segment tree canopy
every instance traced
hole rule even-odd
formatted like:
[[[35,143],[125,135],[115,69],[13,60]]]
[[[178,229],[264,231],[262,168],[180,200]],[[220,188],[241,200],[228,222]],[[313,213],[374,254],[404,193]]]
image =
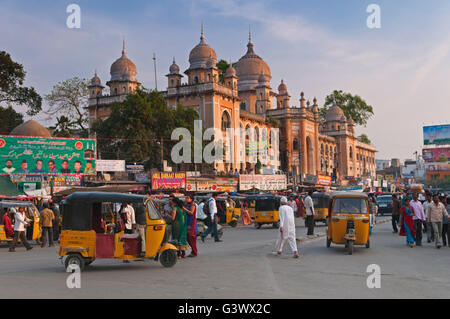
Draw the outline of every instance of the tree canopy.
[[[6,108],[0,107],[0,134],[3,135],[7,135],[17,126],[23,123],[23,115],[19,113],[17,113],[10,105]]]
[[[31,116],[35,115],[41,111],[42,107],[42,97],[35,91],[34,87],[23,87],[23,83],[25,79],[26,73],[24,70],[22,65],[13,61],[8,53],[4,51],[0,51],[0,107],[3,103],[8,107],[16,105],[21,106],[27,106],[27,114]]]
[[[145,162],[147,168],[161,168],[161,140],[163,143],[164,159],[170,161],[171,148],[175,143],[170,140],[172,131],[178,127],[186,127],[193,135],[194,120],[199,118],[195,109],[179,106],[172,108],[168,106],[161,92],[139,88],[134,94],[130,94],[122,104],[116,103],[112,105],[110,116],[105,120],[97,120],[93,126],[93,130],[97,135],[99,155],[104,159],[124,159],[128,161],[134,161]]]
[[[336,102],[336,103],[343,111],[346,117],[351,119],[358,125],[366,126],[367,122],[374,114],[372,106],[367,104],[360,96],[344,92],[341,90],[334,90],[333,93],[327,96],[323,107],[319,109],[319,116],[323,119],[325,119],[327,109],[333,105],[333,96]]]
[[[367,135],[365,134],[360,134],[362,135],[358,136],[358,139],[359,141],[370,145],[371,143],[371,142]]]

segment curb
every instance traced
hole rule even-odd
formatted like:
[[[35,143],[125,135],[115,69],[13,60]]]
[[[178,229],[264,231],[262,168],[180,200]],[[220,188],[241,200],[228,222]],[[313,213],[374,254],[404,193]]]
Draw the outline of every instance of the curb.
[[[326,233],[317,233],[313,235],[313,237],[304,236],[296,238],[296,241],[301,243],[302,242],[306,242],[311,241],[316,239],[321,238],[326,236]]]

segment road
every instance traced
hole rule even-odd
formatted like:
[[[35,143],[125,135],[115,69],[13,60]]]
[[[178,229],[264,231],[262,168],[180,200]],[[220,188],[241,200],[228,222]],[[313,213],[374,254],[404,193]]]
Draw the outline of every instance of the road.
[[[405,244],[405,238],[391,233],[390,223],[377,225],[371,240],[371,248],[356,247],[353,255],[348,255],[342,246],[325,247],[325,238],[318,238],[300,244],[301,259],[293,259],[286,244],[286,255],[279,257],[272,254],[277,230],[269,228],[256,229],[251,226],[225,229],[224,243],[215,243],[210,238],[204,243],[198,240],[199,257],[183,259],[172,268],[163,268],[157,261],[125,263],[115,260],[97,260],[82,273],[80,289],[69,289],[66,285],[67,274],[56,255],[56,249],[36,247],[27,253],[23,247],[17,248],[17,253],[9,253],[6,246],[0,247],[0,298],[234,298],[425,298],[450,298],[450,247],[444,247],[439,250],[426,243],[421,247],[408,248]],[[381,268],[381,288],[369,289],[366,284],[367,275],[366,268],[369,264],[378,264]],[[297,227],[298,238],[306,233],[305,227]],[[325,232],[325,226],[316,227],[316,232]]]

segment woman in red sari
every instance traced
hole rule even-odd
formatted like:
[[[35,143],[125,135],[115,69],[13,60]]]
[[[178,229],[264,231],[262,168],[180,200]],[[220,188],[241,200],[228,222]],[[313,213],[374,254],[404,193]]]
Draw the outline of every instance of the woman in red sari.
[[[401,228],[399,234],[401,236],[406,236],[406,242],[411,248],[415,245],[414,244],[415,233],[413,220],[414,212],[413,208],[410,205],[410,200],[409,198],[405,198],[404,205],[400,210],[400,218],[401,218],[400,222]]]
[[[14,231],[11,220],[9,216],[10,211],[4,213],[2,223],[3,223],[6,236],[6,238],[12,238],[14,234]]]

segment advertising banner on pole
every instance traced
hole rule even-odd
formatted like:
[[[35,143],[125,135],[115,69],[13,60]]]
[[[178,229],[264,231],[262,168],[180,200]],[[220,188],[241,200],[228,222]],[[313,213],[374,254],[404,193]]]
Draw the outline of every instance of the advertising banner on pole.
[[[424,126],[423,129],[424,141],[424,145],[435,144],[450,144],[450,124],[446,124],[444,125]]]
[[[186,189],[186,173],[153,173],[152,178],[152,190],[165,190]]]
[[[0,136],[0,174],[30,174],[49,175],[62,174],[91,175],[96,174],[96,139],[59,138],[26,137],[16,136]]]
[[[446,162],[450,161],[450,147],[443,147],[441,148],[435,148],[423,149],[422,153],[424,161],[427,162]]]
[[[261,190],[283,190],[287,188],[287,179],[285,175],[254,175],[248,174],[250,175],[239,175],[239,190],[243,191],[244,190],[250,190],[254,188]]]

